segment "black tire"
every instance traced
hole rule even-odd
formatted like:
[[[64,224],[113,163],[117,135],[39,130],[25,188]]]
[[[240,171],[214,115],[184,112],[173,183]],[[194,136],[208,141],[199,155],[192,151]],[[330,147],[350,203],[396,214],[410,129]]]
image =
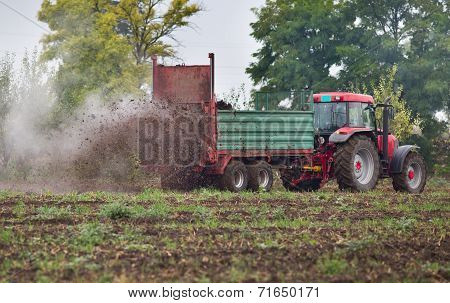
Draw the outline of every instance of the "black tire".
[[[316,179],[306,180],[302,182],[301,182],[297,185],[293,185],[292,182],[295,178],[296,179],[300,178],[301,172],[297,170],[282,170],[284,171],[280,171],[282,183],[284,188],[289,191],[296,192],[309,192],[318,191],[321,187],[321,181],[320,179]]]
[[[335,155],[334,170],[338,185],[341,190],[364,191],[368,191],[374,189],[377,183],[379,177],[380,169],[379,155],[374,144],[368,136],[353,136],[345,143],[338,146]]]
[[[237,161],[233,160],[227,166],[224,173],[219,180],[219,187],[223,190],[227,190],[233,192],[240,192],[246,190],[248,185],[248,171],[245,165],[241,161]]]
[[[393,175],[393,186],[395,191],[402,192],[406,192],[415,194],[418,193],[422,193],[425,187],[427,179],[427,172],[425,163],[422,156],[416,152],[410,152],[405,159],[402,169],[402,173]]]
[[[248,189],[255,191],[260,191],[260,190],[268,192],[272,189],[273,183],[273,174],[272,167],[268,163],[264,161],[260,161],[252,165],[247,165],[248,173]]]

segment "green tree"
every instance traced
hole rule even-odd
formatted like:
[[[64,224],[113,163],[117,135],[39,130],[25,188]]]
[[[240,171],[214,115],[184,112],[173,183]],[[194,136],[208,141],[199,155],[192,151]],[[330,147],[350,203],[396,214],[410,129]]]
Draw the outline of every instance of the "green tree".
[[[165,11],[158,10],[158,7],[165,1],[161,0],[152,0],[148,1],[136,0],[120,0],[117,4],[111,11],[118,23],[119,33],[125,36],[128,42],[132,47],[132,52],[137,64],[141,64],[149,60],[153,55],[170,56],[174,55],[174,50],[170,44],[165,43],[162,39],[168,37],[173,39],[172,35],[175,30],[189,25],[188,19],[200,11],[199,5],[189,3],[189,0],[172,0]]]
[[[421,119],[413,114],[412,112],[407,106],[404,100],[402,100],[403,91],[403,87],[401,86],[396,87],[395,80],[398,68],[395,64],[387,73],[386,75],[383,75],[377,83],[373,85],[373,96],[376,103],[382,103],[387,100],[393,107],[395,111],[395,115],[393,121],[391,121],[391,127],[393,132],[400,141],[403,142],[411,137],[415,133],[419,133],[421,130]],[[381,121],[382,111],[377,111],[377,118]]]
[[[349,0],[343,5],[342,14],[350,21],[344,33],[345,37],[342,44],[337,47],[337,51],[341,58],[340,65],[342,69],[339,74],[339,79],[343,88],[349,83],[369,86],[375,81],[388,72],[389,68],[396,64],[401,63],[404,59],[403,48],[402,43],[408,38],[409,28],[409,21],[412,17],[414,8],[407,0]]]
[[[397,86],[403,86],[402,99],[414,115],[419,113],[423,120],[424,134],[429,137],[436,137],[445,127],[443,123],[438,123],[434,117],[436,111],[449,110],[450,104],[449,82],[450,76],[450,19],[448,0],[343,0],[339,1],[277,0],[267,0],[263,8],[255,10],[258,20],[252,24],[254,38],[263,45],[254,56],[255,62],[247,70],[256,85],[275,90],[285,90],[310,85],[315,90],[335,89],[347,90],[353,86],[370,88],[368,93],[373,94],[374,85],[381,77],[386,76],[394,65],[398,66],[395,82]],[[333,66],[339,70],[336,78],[330,77],[329,69]]]
[[[97,94],[106,99],[126,93],[140,93],[140,85],[150,77],[150,67],[147,61],[151,55],[172,55],[173,51],[169,45],[162,42],[164,38],[169,37],[177,28],[188,25],[187,19],[199,10],[198,6],[189,4],[189,0],[174,0],[166,1],[160,0],[140,1],[123,0],[119,1],[109,0],[82,0],[78,1],[64,0],[44,0],[39,13],[39,20],[48,24],[52,32],[43,39],[44,51],[43,59],[59,63],[55,84],[59,102],[60,110],[69,112],[81,104],[89,94]],[[162,4],[169,2],[168,8],[161,13]]]
[[[133,91],[137,86],[138,81],[135,66],[131,57],[131,48],[123,37],[117,34],[114,29],[116,22],[110,15],[104,13],[104,8],[109,5],[108,1],[82,0],[78,1],[62,0],[55,1],[44,0],[39,13],[39,20],[47,23],[52,32],[43,39],[44,47],[43,59],[50,61],[54,60],[60,65],[56,76],[55,87],[58,97],[60,110],[64,112],[70,112],[84,101],[88,94],[96,93],[103,97],[111,96],[126,91]]]
[[[0,59],[0,129],[2,129],[1,125],[3,124],[5,120],[11,106],[14,100],[13,94],[14,86],[14,55],[7,53]]]
[[[5,122],[15,99],[14,78],[14,55],[7,53],[0,58],[0,166],[4,165],[8,162],[9,156],[6,146],[5,137]]]
[[[341,61],[336,49],[341,43],[342,34],[345,30],[347,23],[340,13],[342,5],[331,0],[320,1],[314,0],[279,0],[271,1],[267,0],[264,7],[254,10],[258,20],[250,25],[253,29],[252,36],[263,45],[253,56],[256,60],[247,70],[255,84],[262,85],[264,89],[275,90],[284,90],[304,88],[306,86],[311,86],[315,89],[330,89],[336,87],[336,82],[330,75],[330,68]]]
[[[448,80],[450,76],[450,37],[450,18],[447,1],[437,0],[349,0],[343,12],[354,21],[348,28],[347,33],[346,43],[337,49],[341,56],[343,69],[340,74],[341,83],[353,82],[364,83],[368,86],[382,75],[387,73],[392,66],[396,64],[399,68],[396,80],[404,86],[404,94],[414,112],[431,119],[435,112],[444,108],[449,101],[449,91]]]
[[[447,132],[447,127],[442,123],[438,123],[433,117],[435,112],[441,110],[445,110],[448,116],[450,107],[450,15],[448,11],[449,5],[448,1],[420,1],[423,14],[421,18],[417,18],[412,22],[410,39],[406,46],[406,56],[407,58],[403,64],[399,66],[399,81],[405,86],[405,96],[408,100],[411,108],[416,112],[420,113],[424,120],[424,133],[429,137],[437,137],[442,132]]]

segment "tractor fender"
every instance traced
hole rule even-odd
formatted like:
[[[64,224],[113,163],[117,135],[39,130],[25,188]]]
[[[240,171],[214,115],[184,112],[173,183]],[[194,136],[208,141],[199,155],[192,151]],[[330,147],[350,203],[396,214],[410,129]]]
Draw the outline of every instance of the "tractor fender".
[[[412,145],[404,145],[406,146],[401,146],[397,149],[395,150],[390,166],[390,172],[393,174],[398,174],[402,172],[403,165],[405,160],[409,153],[416,150],[416,149],[420,149],[420,147]]]
[[[355,128],[345,127],[338,130],[331,135],[329,139],[329,142],[337,144],[340,143],[344,143],[348,141],[352,136],[358,133],[367,133],[372,139],[373,135],[373,130],[369,128]]]

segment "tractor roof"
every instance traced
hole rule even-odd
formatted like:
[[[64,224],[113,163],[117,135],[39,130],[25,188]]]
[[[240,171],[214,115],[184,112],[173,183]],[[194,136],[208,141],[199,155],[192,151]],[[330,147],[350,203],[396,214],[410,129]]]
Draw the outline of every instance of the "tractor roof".
[[[322,93],[314,94],[314,102],[316,103],[327,102],[359,102],[373,104],[374,100],[372,96],[362,94],[358,94],[345,92],[324,92]]]

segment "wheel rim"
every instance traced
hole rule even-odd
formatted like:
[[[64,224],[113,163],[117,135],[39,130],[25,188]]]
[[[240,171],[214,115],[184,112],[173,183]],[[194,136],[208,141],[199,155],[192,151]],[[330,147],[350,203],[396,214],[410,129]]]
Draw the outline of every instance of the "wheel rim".
[[[374,162],[372,154],[366,149],[362,149],[360,150],[359,150],[355,157],[354,162],[354,170],[355,176],[357,179],[361,184],[368,184],[371,180],[373,176],[374,172]]]
[[[265,170],[260,170],[260,171],[258,175],[258,181],[259,187],[264,188],[266,188],[268,186],[269,182],[269,173]]]
[[[419,187],[422,179],[422,171],[421,166],[417,163],[410,163],[412,164],[408,167],[407,174],[408,186],[409,184],[410,188],[415,189]]]
[[[244,182],[244,173],[240,170],[236,170],[234,174],[234,183],[236,188],[241,188],[243,186]]]

